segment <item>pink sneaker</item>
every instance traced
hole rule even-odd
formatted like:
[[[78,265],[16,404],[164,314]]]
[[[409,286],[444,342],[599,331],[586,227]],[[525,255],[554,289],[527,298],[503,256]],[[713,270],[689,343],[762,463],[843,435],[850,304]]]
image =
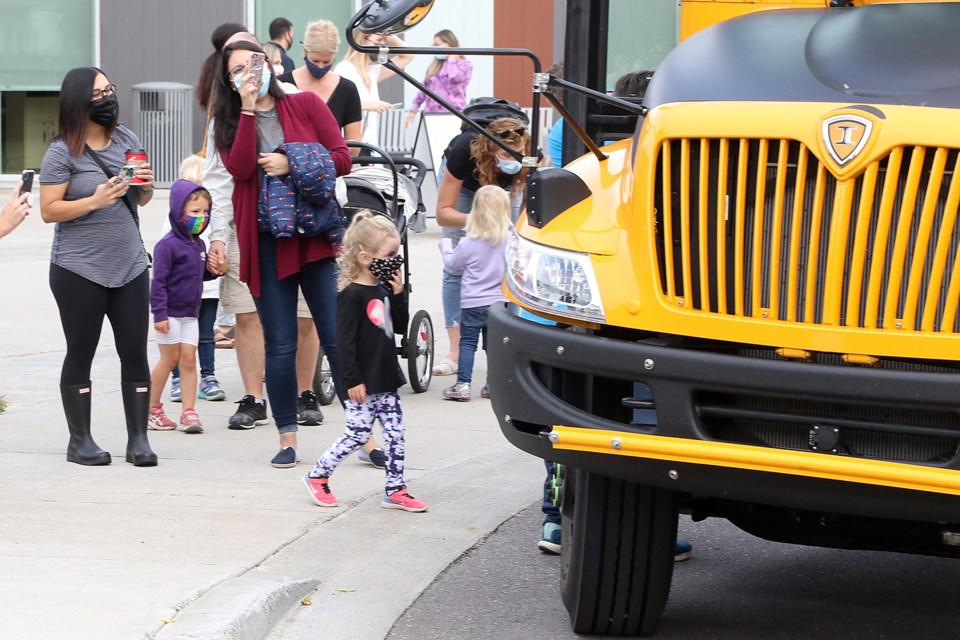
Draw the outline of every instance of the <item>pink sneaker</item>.
[[[304,482],[312,498],[319,506],[326,507],[335,507],[339,505],[338,501],[331,491],[328,484],[328,478],[313,478],[308,475],[304,478]]]
[[[179,428],[185,433],[189,433],[194,434],[203,432],[203,426],[195,410],[193,409],[186,409],[181,413]]]
[[[150,408],[147,427],[152,430],[172,430],[176,429],[176,424],[165,415],[162,403],[158,403],[158,404]]]
[[[427,511],[428,507],[425,503],[416,499],[412,496],[408,494],[405,487],[390,494],[385,495],[381,504],[382,508],[395,509],[399,509],[411,512],[422,512]]]

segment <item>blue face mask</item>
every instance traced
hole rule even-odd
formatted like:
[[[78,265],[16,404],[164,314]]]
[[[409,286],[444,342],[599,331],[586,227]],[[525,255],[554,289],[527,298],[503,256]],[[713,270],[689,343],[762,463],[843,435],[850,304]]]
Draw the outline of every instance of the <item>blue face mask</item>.
[[[501,172],[508,175],[514,175],[518,173],[522,170],[522,166],[521,162],[514,160],[506,160],[498,159],[498,167]]]
[[[258,93],[258,97],[262,98],[267,94],[272,76],[271,70],[266,65],[263,69],[261,76],[262,81]],[[233,77],[233,83],[238,92],[240,91],[243,74],[239,73]]]
[[[435,55],[435,59],[439,61],[443,61],[447,59],[447,55],[445,54],[437,54],[439,55]]]
[[[330,71],[333,65],[322,67],[314,63],[304,56],[304,61],[307,68],[312,77],[316,79],[320,79]]]

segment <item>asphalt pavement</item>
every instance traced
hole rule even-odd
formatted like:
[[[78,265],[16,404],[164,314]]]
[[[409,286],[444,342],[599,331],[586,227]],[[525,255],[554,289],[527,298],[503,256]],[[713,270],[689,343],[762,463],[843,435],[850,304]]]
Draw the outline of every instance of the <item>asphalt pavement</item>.
[[[0,421],[0,627],[7,638],[113,639],[232,638],[382,638],[422,591],[452,562],[539,496],[543,465],[513,448],[502,437],[487,400],[459,403],[443,402],[439,391],[453,379],[436,377],[428,392],[416,395],[407,386],[401,391],[407,424],[407,476],[411,493],[431,505],[422,515],[380,508],[383,473],[350,457],[331,479],[342,506],[329,510],[315,506],[301,483],[311,463],[343,429],[343,413],[337,404],[324,408],[325,424],[301,428],[299,450],[305,461],[294,469],[274,469],[267,464],[279,446],[272,424],[249,431],[227,431],[225,422],[243,393],[234,350],[217,350],[217,375],[227,393],[227,402],[197,402],[206,433],[149,432],[160,461],[156,468],[136,468],[122,460],[126,438],[120,395],[119,367],[109,323],[105,323],[93,369],[93,435],[114,457],[107,467],[85,467],[65,462],[67,431],[60,403],[58,382],[65,346],[57,309],[47,282],[53,226],[42,223],[37,208],[21,227],[0,242],[0,392],[9,406]],[[427,309],[433,318],[438,357],[447,353],[440,301],[439,231],[431,219],[426,233],[410,237],[411,310]],[[142,230],[148,249],[158,240],[167,211],[166,193],[160,190],[153,202],[141,210]],[[477,357],[476,378],[485,376],[485,358]],[[174,419],[180,406],[164,401]],[[150,342],[151,364],[157,361],[156,346]]]

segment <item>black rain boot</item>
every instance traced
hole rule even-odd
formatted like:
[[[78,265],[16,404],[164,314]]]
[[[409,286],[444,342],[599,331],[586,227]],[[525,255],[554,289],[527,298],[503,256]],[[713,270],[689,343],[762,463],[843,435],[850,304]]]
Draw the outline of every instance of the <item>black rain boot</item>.
[[[96,444],[91,435],[91,382],[77,385],[60,385],[62,402],[70,436],[66,457],[67,461],[83,465],[91,466],[106,465],[111,463],[111,455]]]
[[[122,382],[121,386],[128,437],[128,442],[126,452],[126,461],[139,467],[148,466],[156,466],[158,462],[157,456],[151,449],[147,436],[147,427],[150,404],[150,382],[137,383],[129,382]]]

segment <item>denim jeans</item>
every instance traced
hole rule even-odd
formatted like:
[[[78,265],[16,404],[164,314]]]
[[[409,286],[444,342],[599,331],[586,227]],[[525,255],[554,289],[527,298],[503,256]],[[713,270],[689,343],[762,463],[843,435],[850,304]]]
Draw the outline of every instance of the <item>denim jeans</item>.
[[[198,321],[199,331],[198,355],[200,366],[200,377],[215,376],[215,352],[214,325],[217,315],[219,300],[214,298],[202,298]],[[172,378],[179,379],[179,369],[177,365],[172,372]]]
[[[487,337],[487,324],[490,305],[461,310],[461,319],[460,352],[457,376],[457,383],[470,383],[472,379],[472,372],[479,339],[482,334],[483,340],[483,347],[486,351]]]
[[[450,269],[444,266],[443,270],[442,291],[442,302],[446,328],[459,326],[461,321],[460,303],[462,271]],[[463,212],[470,212],[475,192],[466,189],[462,189],[456,204],[456,210]],[[465,229],[446,227],[442,229],[442,237],[452,239],[454,248],[465,235]]]
[[[303,265],[299,272],[281,280],[277,276],[277,240],[268,234],[259,234],[260,296],[254,299],[263,329],[265,348],[265,375],[268,398],[279,433],[296,432],[298,389],[296,369],[296,354],[298,335],[297,308],[298,289],[302,289],[306,301],[311,311],[321,344],[329,360],[338,394],[341,398],[345,397],[340,380],[335,340],[336,300],[336,263],[334,258],[328,258]]]

